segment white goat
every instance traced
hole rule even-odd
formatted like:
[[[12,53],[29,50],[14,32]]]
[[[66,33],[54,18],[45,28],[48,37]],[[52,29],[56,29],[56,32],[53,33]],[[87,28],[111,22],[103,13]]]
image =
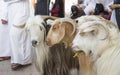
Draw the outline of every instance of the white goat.
[[[70,60],[76,60],[73,57],[72,49],[71,51],[69,51],[66,49],[65,48],[63,45],[64,44],[59,44],[54,46],[50,48],[46,45],[45,40],[46,36],[45,32],[46,34],[46,29],[44,28],[43,23],[44,22],[42,18],[40,17],[42,16],[35,16],[33,17],[32,17],[28,20],[26,24],[27,24],[26,27],[29,32],[31,35],[31,40],[32,44],[36,49],[36,57],[37,55],[36,62],[37,63],[36,66],[37,66],[40,73],[40,75],[74,75],[76,74],[72,74],[71,71],[73,68],[74,70],[73,63],[74,65],[75,63],[74,67],[75,66],[79,67],[78,66],[78,64],[76,64],[75,64],[77,62],[77,61],[70,62]]]
[[[46,31],[42,23],[44,22],[42,18],[40,17],[42,16],[37,16],[33,17],[29,18],[29,19],[26,24],[26,27],[29,32],[31,36],[32,45],[35,46],[37,59],[36,57],[37,61],[36,59],[36,66],[38,69],[40,73],[40,75],[43,75],[43,66],[45,62],[45,60],[48,60],[49,50],[49,49],[45,42],[44,42],[46,34],[45,35]]]
[[[101,21],[99,20],[97,21],[88,21],[81,24],[81,22],[78,28],[78,32],[73,41],[73,46],[72,46],[75,51],[81,51],[85,52],[86,56],[90,56],[92,58],[92,62],[90,63],[93,63],[93,70],[95,75],[120,75],[120,67],[117,65],[120,65],[120,60],[119,62],[120,54],[120,43],[119,45],[120,40],[119,31],[116,25],[111,22],[104,20],[106,21],[101,20]],[[78,19],[78,23],[79,25],[79,21]]]

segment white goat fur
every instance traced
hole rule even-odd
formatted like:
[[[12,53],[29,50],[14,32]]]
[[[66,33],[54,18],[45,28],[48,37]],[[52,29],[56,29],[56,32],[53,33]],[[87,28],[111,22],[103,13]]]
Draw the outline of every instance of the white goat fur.
[[[84,16],[79,17],[76,19],[78,22],[78,26],[85,22],[90,21],[99,21],[97,20],[101,21],[105,21],[103,22],[109,23],[115,26],[116,27],[118,26],[116,25],[110,21],[107,20],[102,17],[93,15],[86,15]]]
[[[33,17],[29,18],[29,19],[26,24],[27,31],[28,29],[31,35],[31,41],[35,40],[39,43],[36,44],[39,44],[35,47],[36,51],[35,49],[36,53],[36,58],[37,56],[36,62],[36,66],[38,69],[40,73],[40,75],[44,74],[43,73],[43,65],[45,60],[48,60],[48,57],[49,49],[45,42],[44,43],[45,35],[45,31],[46,33],[44,26],[42,25],[43,19],[42,20],[41,16],[37,16]],[[41,28],[43,30],[40,30],[40,26]]]
[[[102,21],[95,19],[98,21],[89,21],[82,23],[81,23],[80,19],[78,19],[78,23],[79,29],[78,27],[78,32],[73,41],[73,46],[72,46],[75,51],[80,51],[80,50],[84,51],[87,56],[92,56],[92,59],[94,64],[93,68],[94,68],[93,70],[95,71],[95,75],[120,75],[120,67],[117,65],[120,65],[120,46],[119,41],[120,43],[120,38],[119,31],[117,25],[116,25],[111,22],[104,20],[106,21],[102,20]],[[83,20],[85,20],[84,18]],[[82,25],[79,25],[80,24]]]

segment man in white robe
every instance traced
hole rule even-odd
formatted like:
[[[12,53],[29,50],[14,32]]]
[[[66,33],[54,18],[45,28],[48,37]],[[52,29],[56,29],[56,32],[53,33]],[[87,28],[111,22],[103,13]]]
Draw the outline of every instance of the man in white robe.
[[[32,63],[32,57],[31,50],[32,48],[30,40],[30,36],[26,33],[25,28],[25,23],[29,16],[29,0],[3,0],[7,3],[7,7],[8,13],[7,12],[8,19],[8,23],[10,26],[10,36],[11,52],[11,63],[12,63],[11,67],[14,71],[15,70],[19,68],[24,65],[27,65]]]
[[[86,15],[90,15],[92,11],[93,13],[96,5],[96,3],[100,3],[103,4],[104,7],[106,11],[111,12],[111,8],[110,10],[109,5],[113,0],[84,0],[83,5],[84,3],[85,8],[84,11]]]
[[[2,19],[6,16],[4,14],[7,12],[4,10],[6,7],[6,5],[3,0],[0,0],[0,21],[1,19],[0,24],[0,61],[6,60],[10,58],[10,46],[9,42],[10,44],[9,40],[10,42],[9,35],[9,24],[8,26],[7,21],[3,21]]]
[[[93,13],[95,8],[96,2],[96,0],[84,0],[83,3],[83,4],[85,7],[84,6],[84,11],[86,15],[90,15],[92,11]]]

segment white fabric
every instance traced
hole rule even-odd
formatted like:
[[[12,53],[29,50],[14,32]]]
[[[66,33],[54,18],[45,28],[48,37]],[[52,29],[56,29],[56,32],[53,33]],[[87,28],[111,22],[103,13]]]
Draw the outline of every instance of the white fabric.
[[[74,5],[78,4],[78,0],[65,0],[65,15],[70,16],[71,12],[71,6]]]
[[[89,16],[90,12],[94,11],[96,3],[96,0],[84,0],[84,2],[83,2],[85,6],[85,7],[84,11],[87,16],[88,14]]]
[[[5,24],[7,25],[3,25],[1,22],[1,21],[0,22],[0,57],[10,56],[10,46],[9,42],[10,44],[9,40],[10,42],[9,37],[10,39],[9,34],[9,25]],[[2,1],[4,0],[0,0],[0,19],[1,20],[1,18],[2,20],[4,16],[5,17],[5,15],[4,15],[6,6],[4,2]]]
[[[55,3],[55,0],[50,0],[49,9],[49,11],[51,11]]]
[[[86,6],[92,1],[90,0],[84,0],[83,2],[84,6]]]
[[[4,0],[4,2],[13,3],[18,1],[22,1],[20,0]]]
[[[113,10],[111,15],[111,19],[110,20],[117,25],[116,17],[115,14],[115,10]],[[113,1],[109,4],[109,5],[113,4]]]
[[[102,3],[105,9],[105,10],[110,11],[112,10],[109,8],[110,3],[114,1],[112,0],[96,0],[98,4],[99,3]]]
[[[15,63],[24,64],[22,65],[27,64],[28,64],[32,62],[32,58],[31,51],[32,47],[31,49],[30,35],[29,37],[28,35],[25,30],[26,29],[20,29],[13,27],[11,27],[10,36],[11,37],[10,40],[11,40],[12,52],[11,63]]]
[[[32,48],[30,40],[30,37],[25,30],[25,28],[17,28],[12,25],[16,25],[19,26],[24,24],[25,24],[25,23],[29,16],[29,0],[22,0],[22,1],[10,3],[8,3],[8,17],[9,25],[11,26],[10,31],[10,39],[12,54],[11,59],[11,63],[15,63],[24,64],[22,65],[28,64],[32,62],[32,56],[31,52]]]
[[[35,13],[34,5],[33,4],[33,0],[29,0],[29,4],[30,12],[30,17],[33,17]]]
[[[94,11],[96,4],[97,3],[102,3],[105,9],[105,10],[110,11],[112,10],[109,8],[109,4],[114,0],[84,0],[83,4],[85,4],[83,5],[87,7],[84,9],[85,14],[88,15],[90,14],[90,12]]]
[[[111,19],[110,20],[117,25],[116,17],[115,14],[115,10],[112,11]]]

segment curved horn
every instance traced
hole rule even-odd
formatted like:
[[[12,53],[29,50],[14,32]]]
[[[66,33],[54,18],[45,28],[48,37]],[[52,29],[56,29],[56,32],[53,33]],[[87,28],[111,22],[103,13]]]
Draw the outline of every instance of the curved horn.
[[[64,23],[64,22],[68,22],[72,25],[73,29],[72,33],[70,34],[73,35],[74,34],[76,27],[76,21],[72,19],[68,18],[60,18],[60,21]]]
[[[103,40],[107,38],[109,34],[108,32],[109,30],[102,24],[106,24],[100,21],[90,21],[92,22],[83,23],[88,25],[85,29],[84,28],[82,32],[85,33],[85,32],[89,32],[96,36],[97,38]]]
[[[45,19],[49,19],[54,20],[59,18],[60,17],[49,16],[45,15],[41,15],[42,18]]]

